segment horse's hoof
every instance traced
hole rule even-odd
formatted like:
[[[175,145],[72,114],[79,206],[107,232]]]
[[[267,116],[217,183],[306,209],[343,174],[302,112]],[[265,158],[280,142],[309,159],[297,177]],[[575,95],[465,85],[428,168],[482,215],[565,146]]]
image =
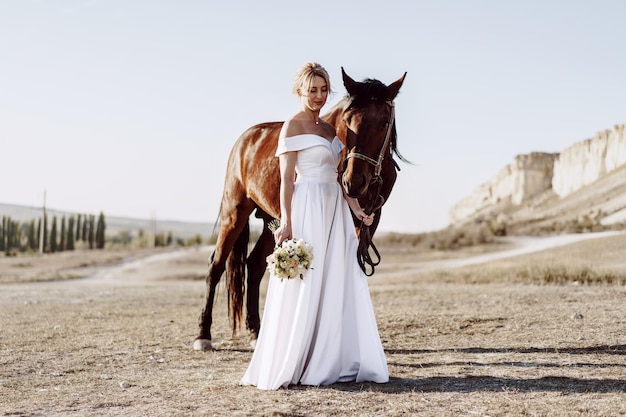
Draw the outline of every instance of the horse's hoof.
[[[193,345],[193,349],[197,351],[209,351],[213,350],[211,340],[207,339],[196,339]]]
[[[258,337],[258,331],[251,330],[249,333],[249,337],[248,339],[249,341],[249,345],[254,349],[255,349]]]

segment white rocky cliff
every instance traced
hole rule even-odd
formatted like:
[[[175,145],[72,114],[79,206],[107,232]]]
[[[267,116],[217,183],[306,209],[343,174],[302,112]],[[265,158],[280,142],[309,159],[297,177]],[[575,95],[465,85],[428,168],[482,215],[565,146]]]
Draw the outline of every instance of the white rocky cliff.
[[[601,177],[626,164],[626,148],[625,125],[618,125],[611,130],[607,130],[599,133],[593,138],[576,143],[562,151],[555,162],[554,171],[554,176],[552,180],[552,188],[558,196],[563,197],[579,189],[596,181]]]
[[[450,223],[454,224],[467,220],[497,204],[507,204],[518,206],[550,190],[562,198],[585,186],[593,183],[603,176],[626,164],[626,147],[625,124],[598,133],[592,138],[576,143],[557,154],[538,152],[516,156],[513,162],[500,171],[493,180],[480,186],[475,192],[455,205],[449,212]]]

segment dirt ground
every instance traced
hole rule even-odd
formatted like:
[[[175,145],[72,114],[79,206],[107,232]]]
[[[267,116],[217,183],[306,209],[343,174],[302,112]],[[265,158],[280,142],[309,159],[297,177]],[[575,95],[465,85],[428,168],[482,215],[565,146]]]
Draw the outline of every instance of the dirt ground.
[[[456,253],[455,271],[441,280],[437,271],[447,265],[424,267],[410,248],[381,248],[384,263],[369,283],[390,371],[390,383],[347,383],[321,387],[295,387],[268,392],[238,385],[252,353],[245,332],[232,339],[227,318],[225,292],[221,287],[215,310],[213,331],[215,351],[195,352],[191,347],[197,332],[197,319],[203,304],[205,271],[210,248],[159,252],[89,251],[38,257],[0,258],[0,414],[8,416],[346,416],[626,416],[626,287],[619,285],[540,285],[495,278],[483,279],[480,284],[467,282]],[[590,256],[589,242],[542,250],[544,257],[566,251],[579,259]],[[626,237],[604,248],[605,239],[595,239],[593,245],[606,256],[611,250],[622,263]],[[537,261],[528,254],[506,260],[511,268]],[[472,275],[488,270],[489,260],[483,268],[472,265]],[[589,267],[598,267],[590,257]]]

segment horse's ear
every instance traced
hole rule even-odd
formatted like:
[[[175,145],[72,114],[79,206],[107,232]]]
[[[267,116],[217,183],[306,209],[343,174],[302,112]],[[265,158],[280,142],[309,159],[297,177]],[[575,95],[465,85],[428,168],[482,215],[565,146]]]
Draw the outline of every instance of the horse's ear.
[[[355,81],[349,76],[348,76],[343,67],[341,67],[344,86],[345,86],[347,91],[350,96],[354,96],[357,92],[357,89],[358,83]]]
[[[387,91],[387,99],[390,101],[394,100],[398,93],[401,87],[406,76],[407,72],[405,72],[404,75],[394,82],[388,86]]]

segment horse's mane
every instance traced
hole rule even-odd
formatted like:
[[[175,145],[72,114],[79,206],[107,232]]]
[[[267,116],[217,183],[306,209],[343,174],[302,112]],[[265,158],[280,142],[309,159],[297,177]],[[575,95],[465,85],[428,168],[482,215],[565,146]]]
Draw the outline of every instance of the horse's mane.
[[[387,91],[388,87],[379,80],[367,78],[362,82],[355,83],[356,87],[356,92],[344,99],[347,103],[345,110],[356,109],[364,107],[371,101],[382,102],[387,102],[388,98]],[[397,140],[396,123],[394,118],[394,123],[392,127],[391,148],[392,155],[396,155],[400,160],[406,163],[411,164],[399,151],[397,147]],[[399,166],[394,162],[396,168],[400,170]]]

